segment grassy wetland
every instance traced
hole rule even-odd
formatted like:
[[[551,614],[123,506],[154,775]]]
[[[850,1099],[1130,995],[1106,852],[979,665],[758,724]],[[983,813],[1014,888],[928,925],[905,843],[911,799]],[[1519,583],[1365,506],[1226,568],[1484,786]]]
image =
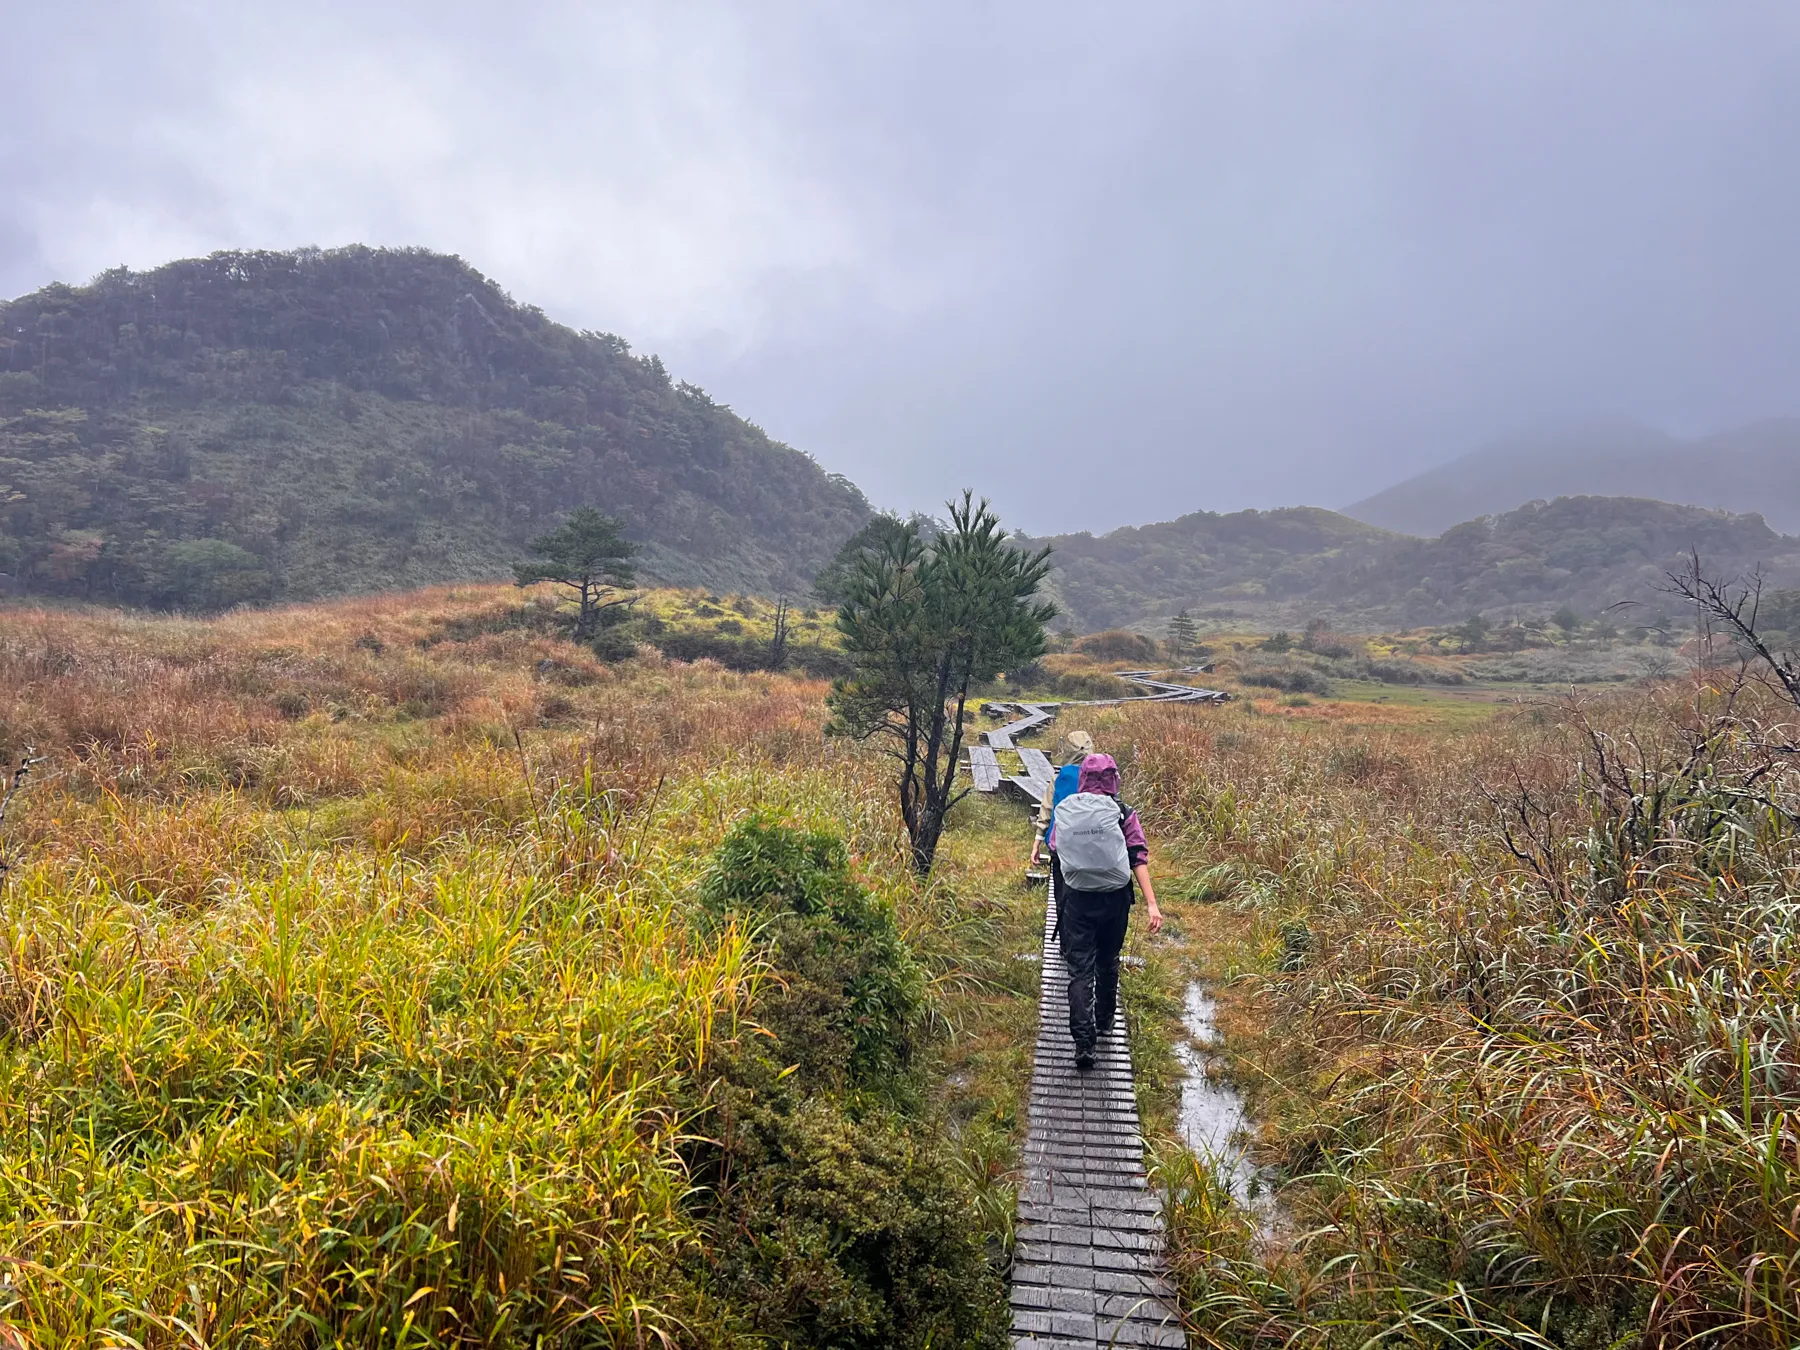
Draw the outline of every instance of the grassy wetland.
[[[0,751],[41,755],[5,814],[0,922],[0,1346],[998,1346],[1035,999],[1041,898],[1021,885],[1023,811],[987,798],[959,805],[931,882],[912,877],[884,760],[823,735],[825,682],[655,656],[604,662],[557,636],[544,602],[504,587],[466,587],[193,621],[11,609],[0,624]],[[1305,696],[1221,675],[1234,705],[1071,710],[1117,756],[1150,832],[1168,936],[1132,935],[1126,1000],[1186,1318],[1198,1346],[1783,1346],[1800,1337],[1792,755],[1793,705],[1759,686],[1679,676],[1593,694],[1498,701],[1456,687],[1365,690],[1348,676]],[[1251,1101],[1254,1157],[1280,1192],[1274,1221],[1244,1211],[1175,1135],[1183,988],[1199,977],[1219,1004],[1219,1067]],[[1033,689],[1105,693],[1105,662],[1052,657]],[[761,607],[658,598],[663,622],[764,622]]]
[[[1261,1226],[1228,1199],[1208,1168],[1172,1149],[1163,1163],[1185,1309],[1199,1345],[1788,1346],[1800,1332],[1795,1214],[1800,1211],[1800,1083],[1795,1038],[1793,703],[1722,673],[1716,678],[1517,706],[1476,725],[1451,720],[1371,727],[1333,716],[1275,717],[1248,704],[1210,721],[1150,707],[1131,712],[1134,790],[1161,824],[1183,866],[1179,920],[1222,1001],[1228,1069],[1262,1122],[1256,1156],[1282,1180],[1279,1221]]]
[[[6,821],[0,949],[0,1326],[24,1345],[995,1345],[1003,1309],[1008,1104],[941,1090],[943,1044],[1017,974],[996,952],[999,908],[960,892],[954,865],[929,888],[911,881],[878,764],[821,738],[823,683],[643,659],[610,666],[547,634],[515,591],[494,586],[191,621],[13,611],[0,632],[0,712],[9,754],[40,754]]]

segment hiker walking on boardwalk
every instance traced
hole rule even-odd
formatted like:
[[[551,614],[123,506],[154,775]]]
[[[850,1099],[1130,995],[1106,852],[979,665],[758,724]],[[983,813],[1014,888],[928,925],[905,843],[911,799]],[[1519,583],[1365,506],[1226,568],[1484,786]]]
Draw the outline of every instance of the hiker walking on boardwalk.
[[[1066,739],[1069,761],[1060,767],[1054,778],[1052,790],[1045,793],[1037,811],[1034,837],[1029,864],[1034,867],[1040,863],[1042,853],[1049,848],[1049,838],[1055,806],[1078,789],[1080,762],[1095,750],[1091,735],[1085,731],[1077,730],[1069,733]]]
[[[1050,840],[1060,946],[1068,972],[1069,1023],[1078,1069],[1092,1068],[1098,1037],[1111,1031],[1117,1014],[1120,957],[1134,897],[1134,880],[1144,891],[1151,934],[1162,929],[1162,917],[1149,876],[1147,843],[1136,812],[1118,800],[1119,778],[1116,762],[1107,754],[1088,754],[1080,764],[1076,791],[1054,807]]]

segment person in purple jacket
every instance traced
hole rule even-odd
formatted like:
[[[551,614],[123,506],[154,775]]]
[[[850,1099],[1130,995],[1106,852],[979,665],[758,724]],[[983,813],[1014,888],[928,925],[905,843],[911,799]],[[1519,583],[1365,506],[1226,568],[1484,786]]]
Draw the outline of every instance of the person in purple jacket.
[[[1052,828],[1052,884],[1057,899],[1059,944],[1068,971],[1069,1023],[1078,1069],[1093,1067],[1097,1039],[1111,1030],[1117,1013],[1120,958],[1134,896],[1133,880],[1115,891],[1084,891],[1065,885]],[[1136,811],[1120,803],[1118,810],[1131,876],[1144,893],[1150,933],[1158,933],[1164,923],[1149,876],[1147,842]],[[1092,753],[1081,762],[1077,793],[1097,793],[1117,800],[1120,773],[1112,756]]]

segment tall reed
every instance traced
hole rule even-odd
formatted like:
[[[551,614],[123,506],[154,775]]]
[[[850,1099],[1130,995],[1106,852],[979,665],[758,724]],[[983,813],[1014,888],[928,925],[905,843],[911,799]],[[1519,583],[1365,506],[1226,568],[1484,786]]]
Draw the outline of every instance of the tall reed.
[[[1800,1336],[1800,1114],[1795,818],[1800,802],[1780,706],[1747,692],[1730,704],[1703,687],[1512,712],[1483,729],[1451,734],[1138,709],[1129,719],[1144,804],[1205,873],[1204,891],[1240,916],[1252,979],[1235,993],[1256,1005],[1265,1027],[1239,1037],[1235,1070],[1272,1123],[1265,1153],[1281,1166],[1289,1224],[1273,1241],[1258,1236],[1199,1169],[1170,1171],[1179,1268],[1196,1335],[1205,1343],[1643,1345],[1787,1346]]]
[[[743,1035],[765,971],[760,947],[735,925],[696,928],[685,912],[708,855],[736,819],[761,807],[839,832],[877,888],[905,884],[892,818],[865,765],[823,744],[821,684],[645,660],[611,668],[514,617],[519,597],[495,586],[235,616],[211,623],[12,610],[0,627],[0,751],[35,745],[49,757],[6,825],[20,860],[0,895],[0,1321],[35,1345],[711,1344],[743,1333],[697,1279],[708,1228],[687,1160],[710,1105],[718,1047]]]

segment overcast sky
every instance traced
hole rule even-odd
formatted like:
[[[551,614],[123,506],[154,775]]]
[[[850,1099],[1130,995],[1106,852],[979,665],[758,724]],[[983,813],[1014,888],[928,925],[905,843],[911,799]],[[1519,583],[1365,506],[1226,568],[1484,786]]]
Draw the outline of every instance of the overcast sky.
[[[421,245],[457,254],[562,322],[613,331],[894,508],[932,507],[964,484],[991,495],[1007,522],[1040,532],[1162,520],[1192,509],[1347,502],[1518,428],[1604,413],[1694,433],[1800,410],[1800,5],[1619,0],[1168,3],[565,3],[0,0],[0,292],[230,247]]]

